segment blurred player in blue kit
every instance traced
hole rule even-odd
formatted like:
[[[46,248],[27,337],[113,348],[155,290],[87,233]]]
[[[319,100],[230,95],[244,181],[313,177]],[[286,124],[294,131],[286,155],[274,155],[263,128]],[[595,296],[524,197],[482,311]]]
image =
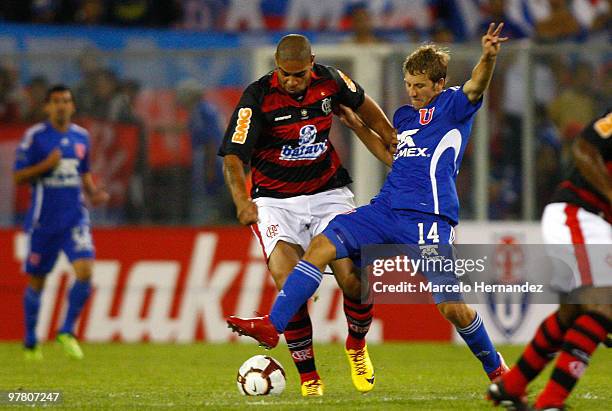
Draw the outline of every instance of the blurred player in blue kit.
[[[305,254],[289,276],[275,301],[269,316],[247,318],[229,317],[228,322],[232,328],[259,341],[263,346],[274,347],[291,317],[319,286],[324,267],[335,259],[350,257],[355,261],[359,261],[361,247],[370,244],[389,244],[430,245],[449,249],[454,239],[454,227],[458,222],[459,205],[455,182],[461,161],[466,148],[475,114],[482,104],[483,94],[490,83],[501,44],[508,38],[500,37],[503,24],[491,24],[481,40],[482,54],[469,79],[462,87],[445,88],[449,54],[443,49],[434,45],[421,46],[406,58],[403,67],[405,85],[412,104],[398,108],[393,119],[399,142],[390,174],[380,192],[369,205],[357,208],[353,213],[336,216],[322,233],[313,239]],[[508,370],[501,356],[495,349],[477,312],[465,303],[460,293],[440,292],[433,295],[440,312],[454,325],[473,353],[480,360],[487,375],[492,381]],[[360,136],[372,133],[356,113],[342,106],[344,122]],[[425,274],[432,283],[448,284],[458,281],[453,273],[443,278]]]
[[[70,122],[76,110],[72,91],[64,85],[57,85],[48,89],[45,100],[45,110],[49,120],[35,125],[27,130],[17,150],[13,176],[16,184],[30,183],[32,188],[31,205],[25,220],[24,229],[28,236],[27,251],[24,270],[28,276],[28,284],[24,297],[25,331],[24,345],[26,359],[42,360],[42,354],[35,332],[46,275],[52,271],[60,251],[64,252],[73,266],[76,278],[68,296],[68,307],[63,325],[58,332],[57,339],[68,356],[78,359],[83,358],[83,353],[74,335],[74,325],[91,292],[91,280],[94,250],[90,229],[89,215],[84,203],[83,193],[92,205],[104,204],[109,198],[108,193],[95,185],[89,168],[90,148],[89,134],[85,129]]]

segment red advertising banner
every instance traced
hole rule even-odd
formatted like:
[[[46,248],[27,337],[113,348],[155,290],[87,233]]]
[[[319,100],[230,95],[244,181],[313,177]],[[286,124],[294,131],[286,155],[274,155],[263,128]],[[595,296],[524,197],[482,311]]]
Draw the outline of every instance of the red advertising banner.
[[[97,258],[94,270],[93,285],[94,291],[77,327],[77,336],[88,341],[111,341],[138,342],[142,341],[183,342],[201,341],[220,342],[233,341],[235,337],[226,326],[224,318],[230,314],[249,315],[256,311],[267,313],[276,294],[257,241],[246,228],[238,227],[210,229],[170,228],[122,228],[94,230]],[[441,317],[434,305],[378,305],[375,309],[375,318],[369,336],[370,341],[410,340],[451,341],[451,326]],[[19,340],[23,332],[22,297],[27,278],[20,273],[25,251],[25,236],[16,230],[0,230],[0,340]],[[315,336],[318,341],[344,340],[347,331],[340,292],[332,276],[327,275],[310,306]],[[62,320],[66,309],[66,298],[72,279],[69,262],[62,257],[48,278],[43,296],[37,331],[41,339],[52,339]]]

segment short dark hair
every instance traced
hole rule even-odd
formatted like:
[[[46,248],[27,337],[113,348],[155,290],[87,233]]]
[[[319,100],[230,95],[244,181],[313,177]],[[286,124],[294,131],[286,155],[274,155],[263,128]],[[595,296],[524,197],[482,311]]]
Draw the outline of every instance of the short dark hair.
[[[435,83],[441,79],[445,79],[447,74],[447,68],[450,57],[448,49],[432,44],[425,44],[418,48],[405,59],[403,66],[404,76],[407,72],[412,75],[426,74],[429,79]]]
[[[45,97],[45,103],[49,102],[52,94],[58,92],[66,92],[66,91],[70,92],[71,97],[74,103],[74,96],[72,90],[67,86],[63,84],[58,84],[51,86],[47,91]]]
[[[300,60],[298,61],[310,60],[312,56],[311,44],[307,37],[299,34],[288,34],[281,39],[278,44],[276,49],[275,58],[280,61]]]

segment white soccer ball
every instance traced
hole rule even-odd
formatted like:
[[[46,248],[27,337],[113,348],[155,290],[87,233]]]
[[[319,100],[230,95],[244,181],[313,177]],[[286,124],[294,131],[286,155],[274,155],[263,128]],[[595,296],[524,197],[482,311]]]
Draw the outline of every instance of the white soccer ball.
[[[250,396],[269,395],[278,395],[282,393],[285,387],[286,382],[284,369],[280,363],[272,357],[263,355],[256,355],[245,361],[239,369],[237,376],[237,387],[241,394]]]

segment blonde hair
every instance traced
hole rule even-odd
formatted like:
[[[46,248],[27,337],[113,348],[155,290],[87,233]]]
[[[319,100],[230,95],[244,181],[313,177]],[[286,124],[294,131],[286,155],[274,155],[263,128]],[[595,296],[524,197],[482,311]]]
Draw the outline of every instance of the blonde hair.
[[[450,58],[449,49],[433,44],[426,44],[421,46],[407,56],[403,64],[403,70],[404,76],[407,72],[412,75],[425,74],[434,83],[441,79],[445,79],[447,74],[447,69]]]

